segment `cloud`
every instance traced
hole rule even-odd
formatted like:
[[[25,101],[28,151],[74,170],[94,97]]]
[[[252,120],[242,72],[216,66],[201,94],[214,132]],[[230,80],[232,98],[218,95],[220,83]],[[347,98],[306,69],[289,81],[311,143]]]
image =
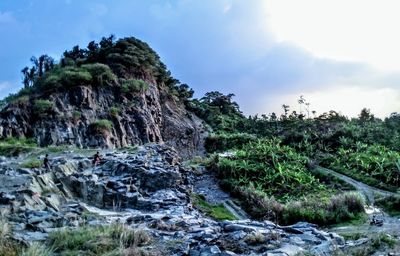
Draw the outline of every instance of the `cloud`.
[[[293,102],[302,94],[317,102],[320,98],[327,102],[336,89],[343,95],[354,93],[366,99],[375,93],[382,98],[399,91],[400,73],[375,70],[369,63],[358,61],[345,61],[314,52],[295,40],[288,41],[282,39],[282,34],[277,33],[276,21],[271,22],[270,1],[259,0],[249,1],[221,0],[162,0],[137,1],[117,0],[111,2],[106,0],[66,1],[44,0],[36,3],[31,7],[15,4],[14,8],[0,14],[0,25],[2,18],[10,21],[11,12],[16,23],[12,26],[0,26],[0,32],[4,37],[0,51],[2,80],[17,81],[20,75],[19,70],[28,63],[30,56],[45,53],[60,56],[64,50],[78,44],[84,47],[90,41],[112,34],[118,37],[135,36],[149,43],[160,55],[174,76],[193,87],[198,97],[208,91],[217,90],[227,93],[234,92],[237,100],[246,114],[265,113],[279,111],[281,104]],[[366,107],[375,106],[372,101],[364,100]],[[321,106],[319,111],[329,111],[328,106]],[[291,20],[288,28],[297,28]],[[381,88],[385,88],[385,93],[377,93]],[[349,91],[339,88],[358,88]],[[389,104],[394,110],[399,105]],[[334,48],[335,40],[328,45]],[[18,8],[22,8],[22,12],[15,12]],[[343,106],[343,112],[349,111]],[[369,91],[368,95],[360,92]],[[298,33],[304,30],[300,27]],[[339,109],[341,103],[337,101]]]

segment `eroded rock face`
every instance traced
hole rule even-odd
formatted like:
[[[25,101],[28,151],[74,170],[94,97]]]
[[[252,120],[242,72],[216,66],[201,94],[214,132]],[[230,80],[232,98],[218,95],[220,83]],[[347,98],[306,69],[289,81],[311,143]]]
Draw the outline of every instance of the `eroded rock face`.
[[[48,233],[63,227],[73,228],[84,224],[95,225],[105,225],[117,221],[133,227],[147,230],[154,239],[156,248],[168,255],[296,255],[301,252],[312,252],[318,255],[330,255],[335,248],[345,246],[342,237],[319,230],[316,226],[308,223],[299,223],[285,228],[268,221],[239,220],[233,221],[216,221],[207,217],[192,206],[190,196],[193,178],[191,173],[180,164],[177,152],[166,145],[149,144],[132,151],[116,151],[105,155],[100,167],[92,168],[90,158],[71,153],[65,153],[51,159],[51,163],[54,168],[52,172],[38,174],[38,170],[18,169],[10,161],[0,162],[0,209],[9,209],[9,221],[13,224],[14,238],[29,243],[33,241],[43,241],[47,239]]]
[[[150,79],[148,83],[150,88],[141,93],[123,94],[118,86],[101,87],[83,86],[77,86],[64,91],[50,94],[44,94],[37,98],[50,100],[54,105],[50,110],[38,112],[35,108],[36,96],[32,96],[24,101],[11,103],[0,112],[0,138],[13,137],[34,137],[40,146],[68,144],[83,147],[116,148],[153,142],[159,143],[164,142],[178,149],[181,156],[187,157],[202,150],[205,130],[200,119],[188,112],[182,104],[167,93],[166,89]],[[113,128],[96,127],[95,122],[104,119],[111,121]],[[110,111],[114,107],[114,112]]]

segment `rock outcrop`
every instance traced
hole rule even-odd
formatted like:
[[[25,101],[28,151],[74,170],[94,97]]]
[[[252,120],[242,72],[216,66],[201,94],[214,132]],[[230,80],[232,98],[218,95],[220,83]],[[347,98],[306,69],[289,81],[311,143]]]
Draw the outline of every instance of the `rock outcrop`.
[[[54,105],[51,110],[44,113],[38,113],[34,107],[34,96],[29,101],[19,104],[10,104],[0,112],[0,138],[15,137],[34,137],[40,146],[57,145],[74,145],[82,147],[117,148],[153,142],[160,143],[164,142],[178,149],[181,156],[186,157],[197,153],[202,150],[205,130],[200,119],[187,111],[181,103],[156,86],[153,80],[148,89],[131,99],[120,95],[118,88],[113,87],[107,88],[103,87],[83,86],[74,87],[66,91],[40,96],[49,99]],[[95,124],[100,120],[108,120],[112,127],[101,127],[101,124]],[[113,107],[117,109],[118,113],[109,112]]]
[[[187,170],[180,164],[177,152],[165,145],[152,144],[139,147],[133,151],[116,151],[108,153],[99,167],[93,168],[89,159],[81,154],[65,153],[52,158],[53,171],[41,174],[36,170],[18,168],[12,160],[5,160],[1,164],[0,181],[0,208],[9,210],[8,219],[13,224],[14,238],[27,243],[46,240],[48,233],[66,227],[73,228],[82,225],[104,225],[117,221],[133,227],[147,230],[155,240],[157,248],[171,255],[294,255],[303,252],[312,252],[318,255],[330,255],[333,250],[345,245],[343,238],[335,234],[322,231],[312,224],[302,223],[284,227],[268,221],[239,220],[218,222],[209,218],[193,207],[190,195],[196,179],[192,177],[193,173]]]
[[[179,92],[179,81],[174,79],[154,51],[146,43],[134,38],[124,38],[114,42],[112,37],[103,40],[98,44],[92,42],[92,46],[85,50],[77,48],[65,52],[63,58],[49,70],[42,70],[42,65],[32,67],[33,79],[24,90],[6,100],[7,104],[0,111],[0,140],[9,137],[35,138],[39,146],[58,145],[75,145],[79,147],[116,148],[134,145],[140,145],[151,142],[160,143],[164,142],[176,148],[181,156],[188,157],[203,150],[203,137],[206,132],[200,119],[186,109],[184,103],[189,95]]]

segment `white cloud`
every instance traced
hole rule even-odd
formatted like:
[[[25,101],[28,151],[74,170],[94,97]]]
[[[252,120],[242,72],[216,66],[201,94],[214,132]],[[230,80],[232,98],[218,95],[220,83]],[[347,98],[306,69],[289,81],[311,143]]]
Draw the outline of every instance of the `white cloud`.
[[[291,41],[319,56],[339,60],[366,62],[383,70],[400,70],[400,53],[398,49],[400,44],[400,35],[397,31],[400,20],[398,13],[400,2],[396,0],[379,1],[375,0],[340,0],[332,1],[310,0],[297,1],[287,0],[269,0],[265,8],[269,16],[266,20],[279,41]]]

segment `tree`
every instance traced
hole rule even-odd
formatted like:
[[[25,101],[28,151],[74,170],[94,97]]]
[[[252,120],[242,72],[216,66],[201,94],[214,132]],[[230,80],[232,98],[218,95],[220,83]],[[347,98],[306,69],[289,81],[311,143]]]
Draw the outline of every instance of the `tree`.
[[[371,114],[370,109],[364,108],[363,108],[360,113],[359,116],[359,120],[362,122],[366,122],[374,120],[374,116],[375,115]]]

